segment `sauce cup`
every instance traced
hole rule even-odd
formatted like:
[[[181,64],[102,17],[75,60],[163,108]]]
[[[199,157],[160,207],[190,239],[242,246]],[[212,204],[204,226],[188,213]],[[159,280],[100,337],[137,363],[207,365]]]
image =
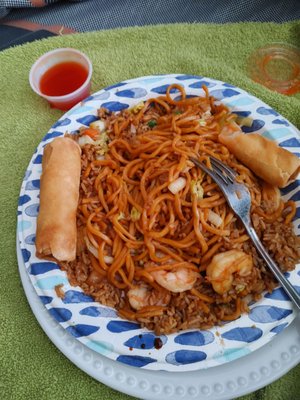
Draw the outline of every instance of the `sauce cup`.
[[[87,56],[78,50],[71,48],[60,48],[48,52],[43,55],[35,62],[31,68],[29,76],[29,80],[31,87],[35,93],[47,100],[50,103],[51,107],[63,110],[68,110],[76,104],[89,96],[91,83],[92,70],[92,66],[91,62]],[[46,94],[41,91],[41,80],[50,69],[60,64],[64,64],[65,63],[73,63],[80,64],[86,71],[86,79],[81,85],[71,92],[63,95],[55,95],[51,93],[51,95]]]

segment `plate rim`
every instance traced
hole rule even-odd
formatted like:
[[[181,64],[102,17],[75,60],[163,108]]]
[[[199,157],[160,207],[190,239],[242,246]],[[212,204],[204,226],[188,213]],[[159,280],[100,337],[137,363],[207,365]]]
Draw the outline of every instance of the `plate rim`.
[[[188,75],[186,74],[176,74],[165,74],[151,75],[133,78],[128,80],[121,81],[117,83],[101,89],[96,92],[92,94],[92,96],[112,89],[120,83],[124,83],[124,86],[131,84],[137,81],[141,81],[145,79],[157,78],[162,77],[162,79],[167,78],[174,78],[181,75]],[[83,101],[74,106],[72,109],[62,115],[53,125],[57,122],[67,117],[70,112],[71,116],[73,110],[80,107],[85,105],[89,101]],[[242,93],[269,107],[271,107],[255,96],[249,93],[243,89],[238,87],[234,85],[230,85],[230,87],[234,87]],[[226,82],[218,80],[213,78],[202,76],[193,75],[191,79],[208,79],[218,83],[224,84]],[[298,131],[297,128],[294,126],[287,120],[297,135]],[[251,352],[256,351],[255,347],[254,350],[252,345],[248,343],[248,347],[251,347]],[[50,132],[56,129],[51,126],[48,131],[46,135]],[[41,140],[37,147],[44,141],[45,135]],[[273,338],[272,336],[267,342],[272,342]],[[225,365],[231,360],[221,363]],[[198,371],[204,369],[199,367],[196,369]],[[209,368],[213,368],[215,366],[208,366]],[[287,119],[279,114],[279,115],[286,120]],[[147,365],[143,369],[147,370]],[[261,348],[265,343],[258,347]],[[34,153],[32,157],[36,156]],[[24,181],[23,179],[22,184],[23,186]],[[245,358],[245,355],[241,356]],[[177,373],[182,371],[176,371]],[[32,158],[30,162],[31,164]]]

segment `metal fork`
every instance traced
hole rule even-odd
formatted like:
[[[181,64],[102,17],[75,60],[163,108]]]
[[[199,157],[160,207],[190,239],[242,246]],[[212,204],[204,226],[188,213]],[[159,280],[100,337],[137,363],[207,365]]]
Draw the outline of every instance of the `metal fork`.
[[[191,161],[209,175],[218,185],[222,191],[229,205],[242,222],[248,234],[257,250],[286,292],[295,305],[300,309],[300,296],[295,289],[287,279],[274,261],[268,253],[257,235],[255,230],[252,225],[250,216],[251,198],[249,191],[245,185],[236,182],[237,173],[219,160],[211,156],[210,159],[212,169],[210,169],[196,158],[190,157]]]

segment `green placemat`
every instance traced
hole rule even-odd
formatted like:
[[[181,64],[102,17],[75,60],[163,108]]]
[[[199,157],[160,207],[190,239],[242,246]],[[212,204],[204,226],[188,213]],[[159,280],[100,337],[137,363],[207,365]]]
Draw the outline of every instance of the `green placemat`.
[[[113,390],[87,376],[60,353],[43,332],[32,313],[25,297],[18,273],[15,245],[16,215],[18,196],[24,173],[37,144],[55,121],[63,114],[59,111],[49,108],[48,104],[31,91],[28,81],[29,70],[34,61],[45,52],[58,47],[73,47],[86,52],[91,59],[94,69],[92,85],[93,92],[122,80],[150,74],[173,73],[197,74],[229,82],[257,96],[274,108],[300,128],[300,96],[287,97],[270,91],[248,79],[245,72],[245,60],[254,49],[275,41],[299,45],[300,22],[281,24],[253,23],[222,25],[183,24],[124,29],[72,35],[48,39],[4,51],[0,55],[0,159],[1,172],[0,191],[1,195],[0,290],[0,398],[17,400],[30,399],[90,399],[124,399],[129,397]],[[247,396],[243,400],[257,399],[270,400],[300,399],[300,370],[299,365],[286,375],[267,387]]]

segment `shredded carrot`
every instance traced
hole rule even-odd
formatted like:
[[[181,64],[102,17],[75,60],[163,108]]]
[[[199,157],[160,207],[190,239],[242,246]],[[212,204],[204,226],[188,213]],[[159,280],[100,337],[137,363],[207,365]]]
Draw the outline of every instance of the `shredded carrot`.
[[[86,135],[92,138],[93,139],[95,138],[99,135],[99,131],[96,129],[92,128],[88,128],[84,130],[84,135]]]

